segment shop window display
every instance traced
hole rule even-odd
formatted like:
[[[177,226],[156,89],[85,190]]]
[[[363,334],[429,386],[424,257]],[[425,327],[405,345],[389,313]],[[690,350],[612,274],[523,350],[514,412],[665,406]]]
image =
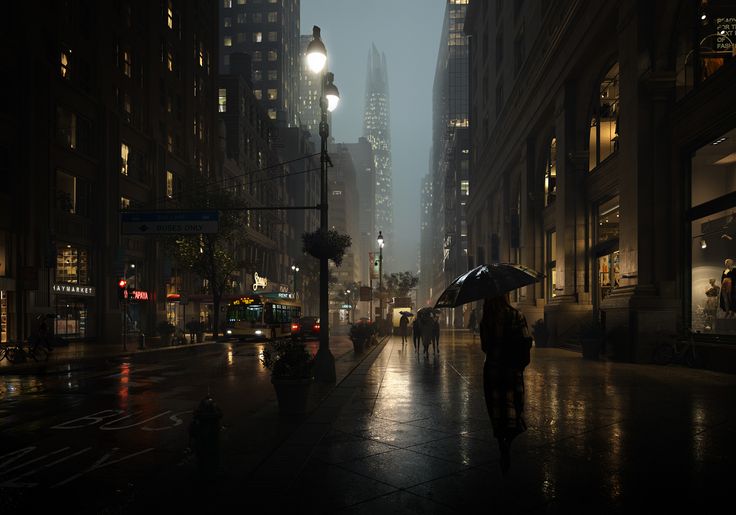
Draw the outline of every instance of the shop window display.
[[[691,318],[692,330],[698,332],[724,334],[736,334],[736,206],[729,204],[728,195],[736,191],[736,130],[732,130],[699,149],[692,159],[691,201],[698,218],[691,221],[691,254],[692,260],[691,283]]]

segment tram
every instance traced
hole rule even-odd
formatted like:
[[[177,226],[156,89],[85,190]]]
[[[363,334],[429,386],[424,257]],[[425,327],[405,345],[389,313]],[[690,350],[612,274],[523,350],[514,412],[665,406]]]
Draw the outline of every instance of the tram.
[[[293,294],[276,292],[253,295],[246,295],[236,299],[228,304],[224,332],[225,338],[236,338],[241,340],[252,339],[272,339],[291,335],[291,322],[301,317],[301,305],[293,298]]]

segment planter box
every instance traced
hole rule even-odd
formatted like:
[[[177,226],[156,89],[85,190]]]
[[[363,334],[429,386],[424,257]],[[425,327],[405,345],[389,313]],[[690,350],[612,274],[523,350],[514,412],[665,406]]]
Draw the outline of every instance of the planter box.
[[[313,381],[310,379],[277,379],[272,377],[271,381],[275,389],[279,406],[279,410],[282,414],[289,415],[299,415],[307,413],[309,396],[311,385]]]

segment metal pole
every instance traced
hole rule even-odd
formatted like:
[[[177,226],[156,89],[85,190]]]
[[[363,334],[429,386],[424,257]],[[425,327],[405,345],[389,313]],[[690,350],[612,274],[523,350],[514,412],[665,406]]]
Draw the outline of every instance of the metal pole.
[[[315,377],[319,382],[332,383],[336,382],[335,360],[329,348],[329,319],[328,276],[329,272],[327,256],[323,254],[320,258],[320,334],[319,347],[315,360]],[[327,121],[327,108],[325,94],[326,73],[323,71],[321,79],[321,93],[320,97],[321,119],[319,129],[321,141],[320,163],[321,167],[320,229],[323,237],[326,238],[328,227],[328,205],[327,142],[329,134],[329,127]]]
[[[382,278],[382,249],[383,247],[379,245],[379,301],[380,313],[382,324],[383,322],[383,318],[384,314],[383,309],[383,301]]]

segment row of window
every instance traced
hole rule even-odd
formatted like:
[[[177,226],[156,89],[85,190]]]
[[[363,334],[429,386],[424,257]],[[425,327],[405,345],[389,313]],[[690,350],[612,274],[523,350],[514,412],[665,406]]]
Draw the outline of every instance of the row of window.
[[[232,0],[223,0],[223,8],[232,8],[234,3],[238,5],[244,5],[248,3],[255,4],[259,4],[263,3],[276,4],[280,2],[280,0],[235,0],[235,2]]]
[[[235,20],[237,24],[252,23],[264,23],[264,18],[263,13],[259,12],[254,12],[249,15],[250,21],[245,13],[238,13]],[[266,13],[265,21],[269,23],[277,23],[279,19],[277,11],[271,11]],[[224,27],[232,27],[232,17],[224,17],[223,22]]]

